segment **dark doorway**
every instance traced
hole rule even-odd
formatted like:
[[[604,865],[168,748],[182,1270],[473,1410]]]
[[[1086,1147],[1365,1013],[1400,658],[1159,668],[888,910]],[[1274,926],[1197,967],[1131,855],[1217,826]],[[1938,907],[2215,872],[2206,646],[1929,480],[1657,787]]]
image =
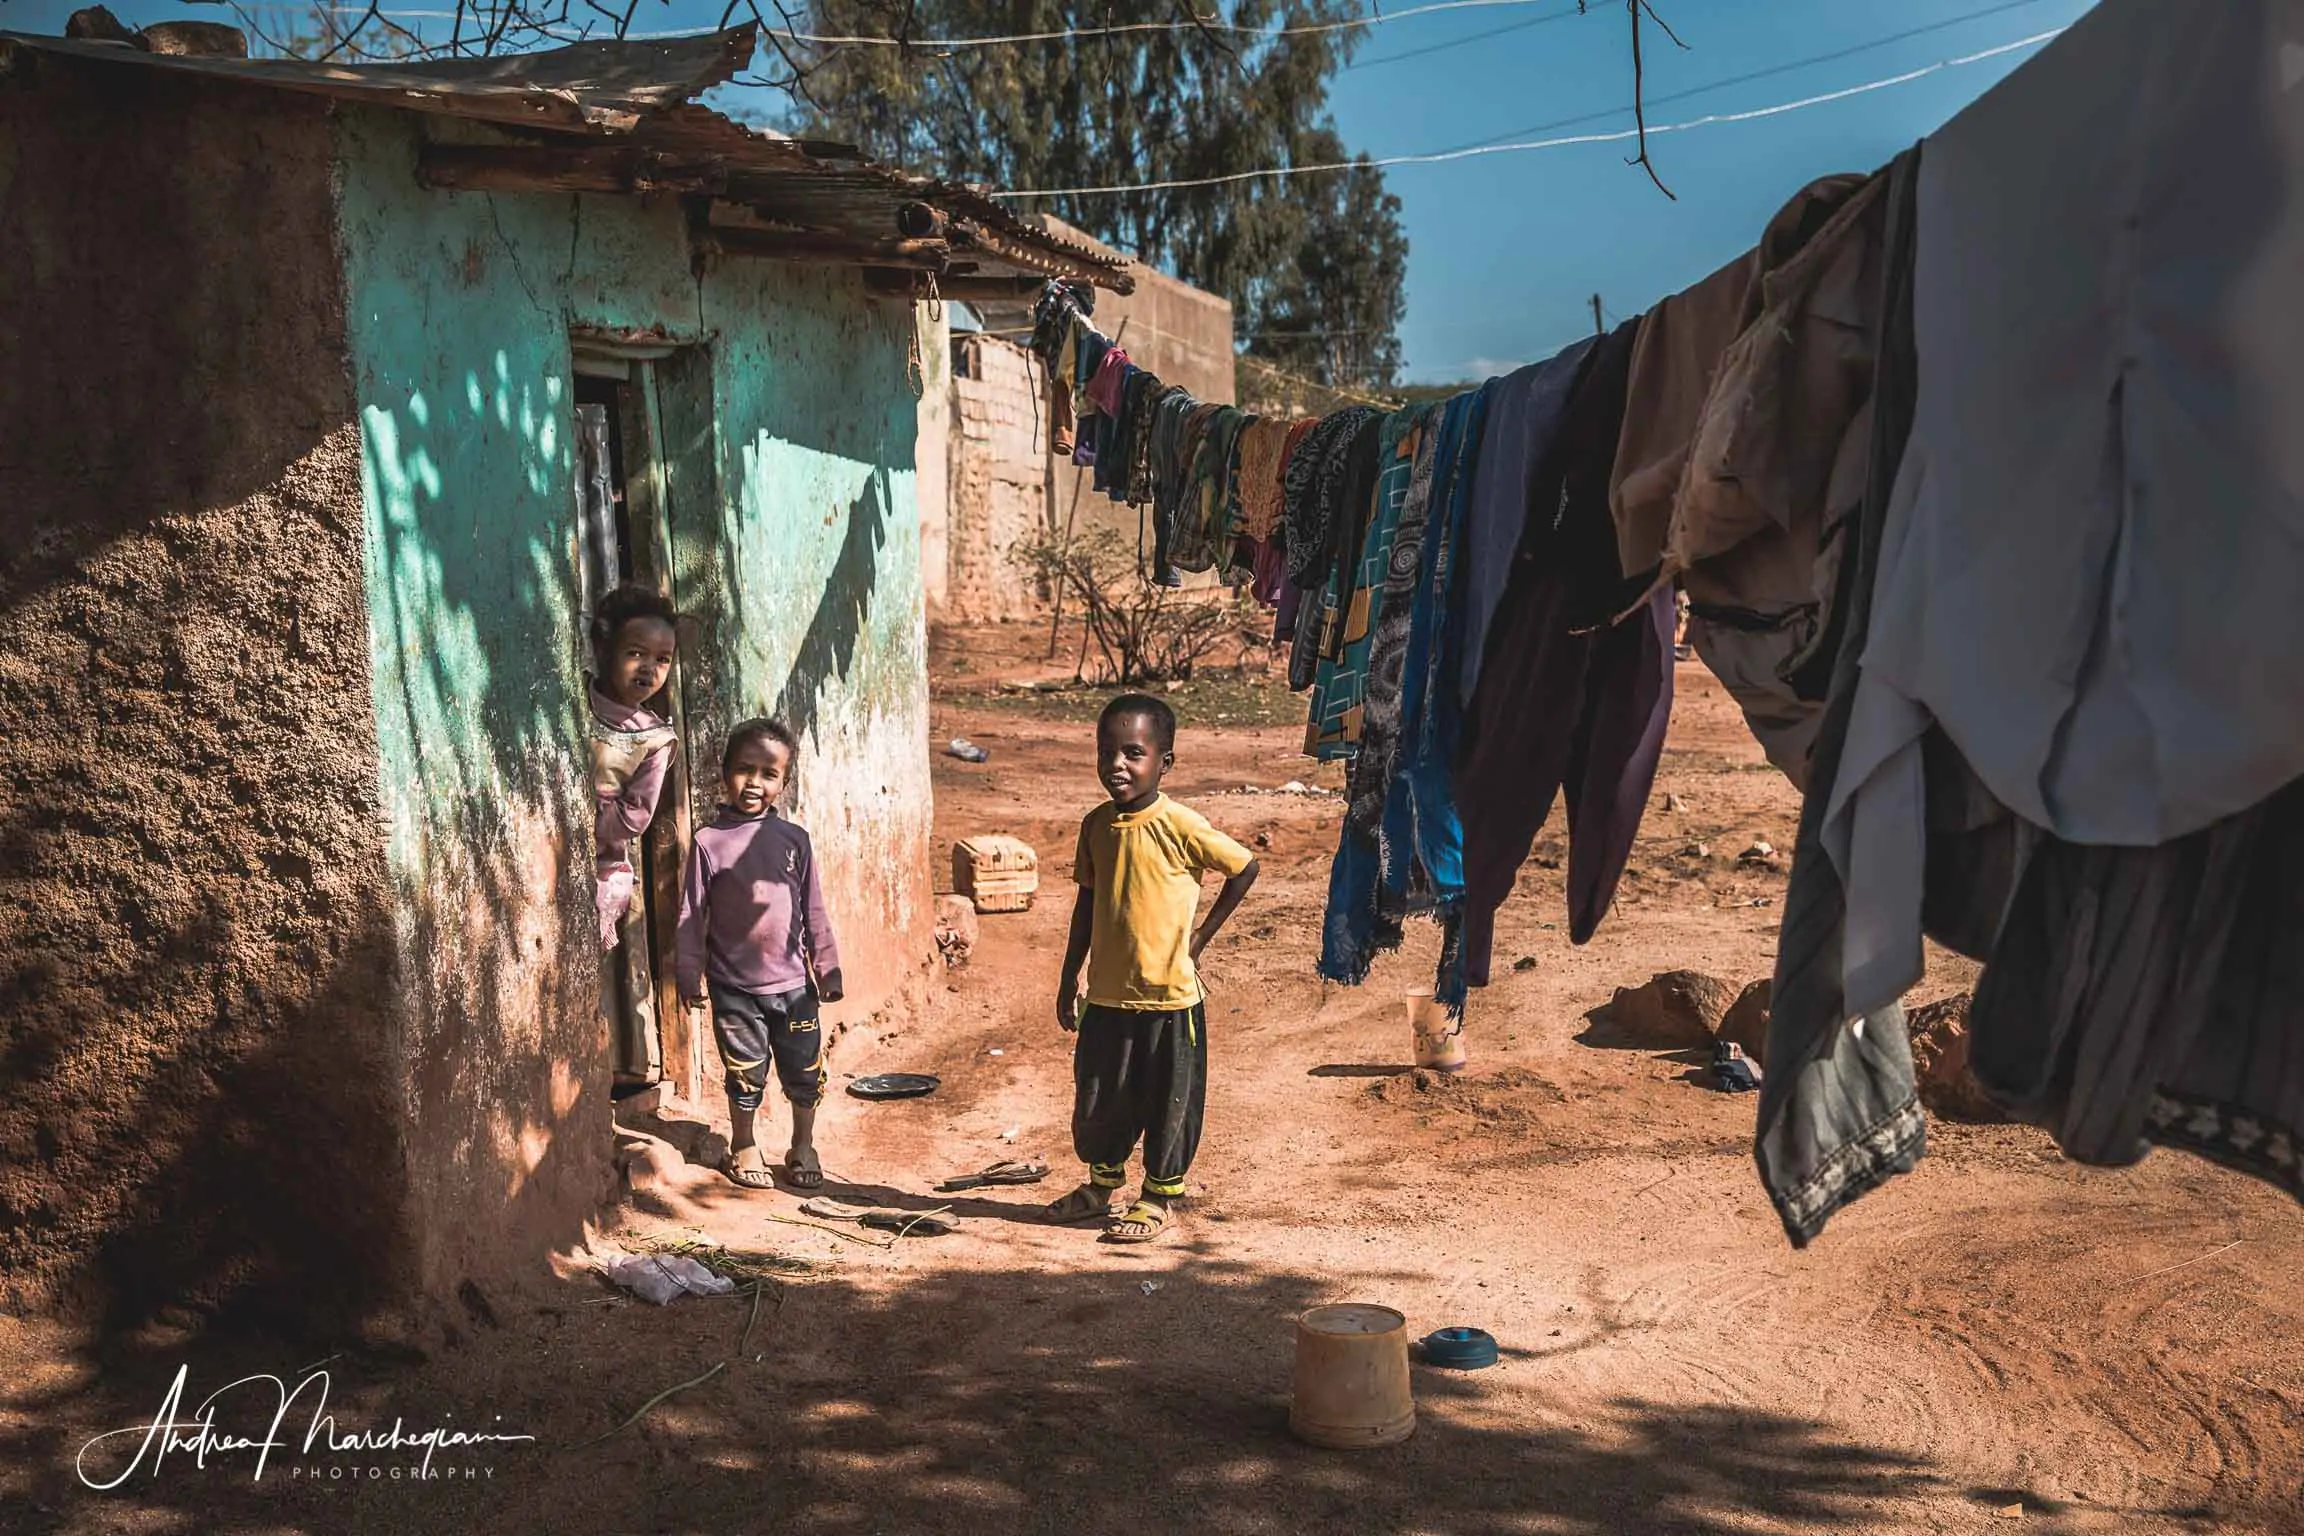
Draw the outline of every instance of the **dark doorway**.
[[[674,969],[679,884],[690,831],[681,666],[676,662],[662,694],[651,705],[681,733],[651,824],[631,853],[636,886],[615,947],[604,954],[599,1003],[614,1066],[614,1095],[621,1100],[661,1086],[678,1098],[694,1096],[696,1065],[688,1023],[677,999]],[[633,582],[653,588],[679,606],[671,581],[669,515],[656,428],[651,360],[599,352],[578,341],[574,349],[576,515],[579,523],[585,629],[601,596],[618,583]]]

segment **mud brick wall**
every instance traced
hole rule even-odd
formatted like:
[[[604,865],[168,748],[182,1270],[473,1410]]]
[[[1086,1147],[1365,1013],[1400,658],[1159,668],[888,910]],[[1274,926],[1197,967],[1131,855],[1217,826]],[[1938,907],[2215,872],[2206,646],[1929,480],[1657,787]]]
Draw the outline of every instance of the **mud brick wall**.
[[[958,622],[998,622],[1046,611],[1033,576],[1014,551],[1042,535],[1046,496],[1046,409],[1041,369],[1025,349],[997,337],[960,337],[952,375],[951,473],[949,493],[945,588],[937,617]]]
[[[344,300],[323,103],[131,70],[19,56],[0,90],[0,580],[0,1147],[0,1305],[100,1308],[121,1326],[175,1311],[352,1315],[395,1285],[402,1157],[389,1090],[393,1044],[373,1021],[389,962],[362,569],[360,451],[344,351]]]

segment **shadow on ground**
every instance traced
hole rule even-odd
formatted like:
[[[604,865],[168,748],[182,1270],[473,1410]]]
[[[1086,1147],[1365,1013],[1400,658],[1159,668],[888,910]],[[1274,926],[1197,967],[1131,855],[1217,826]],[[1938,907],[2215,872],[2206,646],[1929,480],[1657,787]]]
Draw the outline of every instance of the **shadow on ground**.
[[[108,1361],[89,1389],[10,1392],[0,1462],[30,1472],[0,1504],[0,1526],[13,1531],[279,1529],[560,1531],[576,1516],[591,1530],[1024,1531],[1184,1530],[1219,1533],[1414,1530],[1460,1536],[1516,1531],[1700,1533],[1855,1525],[1883,1499],[1950,1492],[1928,1468],[1796,1417],[1725,1407],[1660,1406],[1632,1398],[1573,1407],[1574,1424],[1501,1424],[1493,1376],[1418,1371],[1422,1428],[1404,1447],[1357,1455],[1314,1452],[1285,1432],[1291,1316],[1326,1295],[1317,1277],[1258,1272],[1177,1252],[1064,1279],[1024,1269],[934,1274],[867,1289],[827,1267],[767,1293],[755,1322],[746,1298],[647,1308],[575,1284],[422,1366],[335,1359],[332,1407],[342,1431],[381,1423],[487,1425],[538,1435],[538,1443],[442,1455],[439,1465],[492,1465],[483,1479],[316,1481],[296,1467],[406,1465],[414,1454],[282,1455],[258,1485],[246,1455],[214,1457],[203,1471],[182,1455],[104,1495],[79,1488],[72,1460],[92,1432],[149,1421],[183,1358],[158,1345]],[[196,1348],[187,1403],[242,1373],[308,1365],[245,1342]],[[662,1390],[728,1359],[727,1368],[603,1443],[583,1448]],[[270,1407],[244,1395],[229,1401],[218,1426],[257,1430]],[[306,1415],[296,1414],[285,1437],[300,1442]]]

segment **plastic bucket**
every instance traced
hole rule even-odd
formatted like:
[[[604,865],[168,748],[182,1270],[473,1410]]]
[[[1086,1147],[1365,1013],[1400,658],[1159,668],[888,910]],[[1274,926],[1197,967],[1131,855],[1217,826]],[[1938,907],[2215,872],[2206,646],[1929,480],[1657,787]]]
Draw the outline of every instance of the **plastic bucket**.
[[[1390,1308],[1363,1302],[1313,1307],[1298,1318],[1290,1428],[1297,1437],[1313,1445],[1337,1449],[1357,1449],[1396,1444],[1412,1435],[1415,1425],[1404,1315]]]
[[[1450,1018],[1446,1007],[1438,1003],[1429,989],[1411,990],[1405,996],[1413,1037],[1414,1065],[1446,1074],[1464,1070],[1468,1059],[1463,1034],[1463,1018]]]

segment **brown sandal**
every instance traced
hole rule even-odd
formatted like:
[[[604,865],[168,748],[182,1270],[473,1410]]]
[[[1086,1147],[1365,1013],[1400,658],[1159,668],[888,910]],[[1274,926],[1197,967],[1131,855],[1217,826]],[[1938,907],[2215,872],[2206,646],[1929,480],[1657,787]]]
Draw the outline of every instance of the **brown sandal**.
[[[1110,1243],[1129,1244],[1149,1243],[1160,1237],[1170,1225],[1171,1216],[1168,1206],[1153,1201],[1137,1200],[1124,1215],[1108,1225],[1103,1238]]]
[[[820,1158],[811,1148],[805,1162],[798,1161],[789,1150],[784,1165],[787,1183],[795,1190],[810,1191],[822,1188],[826,1180]]]
[[[1091,1222],[1109,1222],[1112,1216],[1113,1192],[1091,1184],[1083,1184],[1043,1209],[1046,1221],[1060,1225],[1076,1225]]]
[[[732,1153],[724,1169],[728,1177],[741,1187],[753,1190],[769,1190],[775,1187],[774,1177],[756,1143]],[[751,1161],[748,1166],[745,1161],[748,1155]]]

